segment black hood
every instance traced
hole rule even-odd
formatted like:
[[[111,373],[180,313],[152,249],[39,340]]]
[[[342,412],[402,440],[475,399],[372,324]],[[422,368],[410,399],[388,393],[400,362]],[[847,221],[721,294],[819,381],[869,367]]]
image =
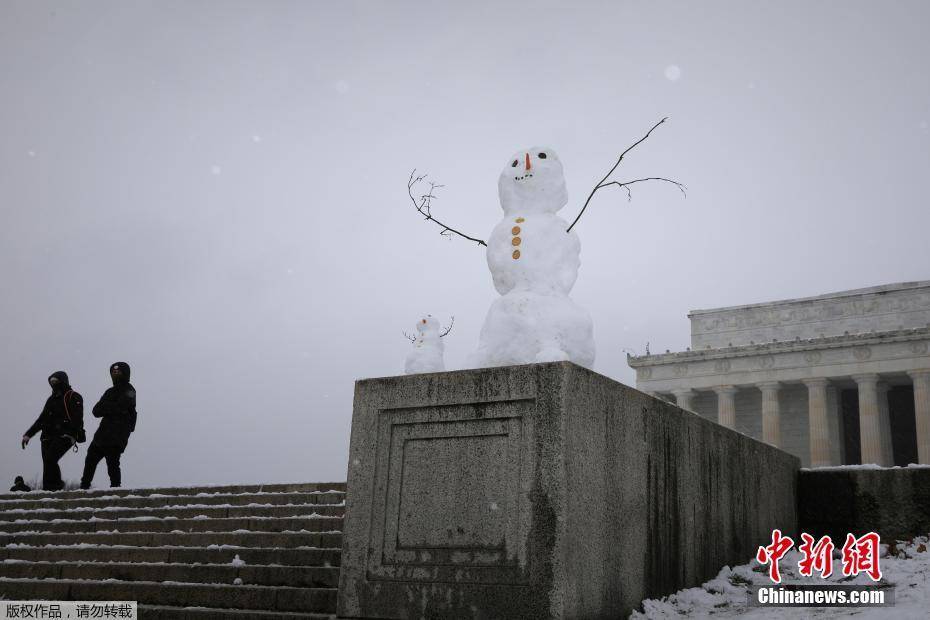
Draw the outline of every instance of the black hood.
[[[53,393],[62,393],[70,389],[69,379],[67,373],[63,371],[57,371],[48,377],[49,385],[52,387]],[[57,379],[56,383],[51,382],[53,378]]]
[[[129,384],[130,378],[130,366],[124,362],[117,362],[110,365],[111,376],[114,386]],[[118,368],[121,373],[119,377],[115,377],[112,375],[112,371]]]

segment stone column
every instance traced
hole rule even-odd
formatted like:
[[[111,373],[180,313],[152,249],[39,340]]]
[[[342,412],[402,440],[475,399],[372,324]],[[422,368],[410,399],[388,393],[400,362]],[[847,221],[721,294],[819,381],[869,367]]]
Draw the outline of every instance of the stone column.
[[[828,380],[824,378],[803,379],[803,383],[807,386],[809,399],[808,407],[809,427],[810,462],[811,467],[827,466],[831,464],[830,453],[830,439],[827,400],[827,392]]]
[[[930,369],[907,372],[913,380],[914,401],[918,456],[919,464],[930,464]]]
[[[762,441],[776,447],[780,446],[780,413],[778,395],[779,393],[780,383],[776,381],[774,382],[767,382],[756,384],[762,393]]]
[[[877,385],[877,395],[879,407],[879,424],[882,454],[885,466],[894,466],[892,435],[890,421],[890,413],[888,399],[889,384],[880,381]]]
[[[860,431],[861,459],[863,464],[873,463],[885,466],[891,465],[886,459],[884,444],[886,433],[882,428],[882,415],[880,403],[880,396],[885,396],[884,391],[879,389],[879,375],[875,374],[853,375],[858,387]],[[887,435],[890,440],[890,428]]]
[[[827,397],[827,414],[829,430],[830,458],[831,465],[842,465],[844,462],[845,450],[844,446],[845,438],[843,427],[840,391],[834,386],[828,384],[826,389]]]
[[[685,389],[681,389],[673,390],[677,405],[681,408],[687,410],[692,411],[692,401],[694,394],[694,390],[689,388]]]
[[[732,385],[727,385],[714,388],[718,398],[718,423],[728,428],[735,429],[736,418],[735,401],[736,387]]]

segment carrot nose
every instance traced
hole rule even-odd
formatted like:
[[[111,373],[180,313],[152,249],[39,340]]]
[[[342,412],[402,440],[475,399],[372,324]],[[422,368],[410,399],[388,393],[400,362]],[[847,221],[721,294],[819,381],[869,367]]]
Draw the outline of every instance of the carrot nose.
[[[528,153],[526,153],[525,166],[525,170],[528,171],[531,169],[530,159]]]

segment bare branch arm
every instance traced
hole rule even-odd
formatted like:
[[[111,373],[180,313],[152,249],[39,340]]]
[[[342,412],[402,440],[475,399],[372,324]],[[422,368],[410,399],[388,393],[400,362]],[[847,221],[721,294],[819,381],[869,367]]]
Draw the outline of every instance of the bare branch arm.
[[[617,185],[625,189],[628,194],[628,200],[632,198],[628,185],[638,182],[650,180],[656,180],[663,181],[675,184],[684,194],[684,186],[678,182],[668,179],[657,177],[649,177],[626,182],[606,181],[619,166],[625,155],[648,138],[654,130],[666,121],[667,116],[651,127],[645,135],[622,152],[613,166],[595,186],[591,191],[579,213],[565,232],[570,232],[577,223],[585,211],[596,192],[604,187],[611,185]]]
[[[416,209],[427,221],[431,221],[441,227],[440,235],[449,237],[453,234],[458,235],[481,246],[487,247],[485,241],[467,235],[441,222],[431,215],[431,201],[437,197],[433,193],[436,188],[443,186],[430,182],[430,190],[419,197],[419,201],[414,195],[414,187],[427,178],[426,174],[416,176],[415,168],[411,173],[407,183],[409,197]]]
[[[628,194],[628,200],[631,200],[631,193],[628,186],[638,182],[649,181],[660,181],[670,183],[676,186],[686,198],[686,189],[688,188],[679,182],[669,179],[661,177],[648,177],[624,182],[613,181],[602,184],[598,189],[610,186],[615,185],[626,190]]]
[[[455,317],[453,315],[451,318],[451,322],[448,328],[441,334],[440,333],[440,337],[443,337],[450,333],[454,325],[454,321]]]

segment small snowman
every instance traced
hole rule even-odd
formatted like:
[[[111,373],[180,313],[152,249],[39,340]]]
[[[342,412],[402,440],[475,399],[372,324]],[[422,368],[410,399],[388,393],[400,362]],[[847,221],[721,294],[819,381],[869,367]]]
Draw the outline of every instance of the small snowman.
[[[594,365],[595,353],[592,320],[587,312],[571,300],[568,295],[576,281],[580,264],[580,242],[576,233],[567,231],[569,224],[556,214],[568,201],[562,164],[552,148],[535,147],[518,152],[510,158],[499,178],[499,195],[504,217],[492,232],[487,245],[487,261],[495,287],[501,296],[492,303],[481,331],[478,348],[469,360],[473,367],[497,366],[567,360],[586,367]]]
[[[418,321],[416,325],[417,334],[414,338],[405,334],[413,343],[413,347],[406,357],[405,366],[405,374],[411,374],[433,372],[440,372],[445,370],[443,355],[444,351],[444,344],[442,338],[451,331],[452,326],[441,332],[440,322],[431,315],[427,315]]]

